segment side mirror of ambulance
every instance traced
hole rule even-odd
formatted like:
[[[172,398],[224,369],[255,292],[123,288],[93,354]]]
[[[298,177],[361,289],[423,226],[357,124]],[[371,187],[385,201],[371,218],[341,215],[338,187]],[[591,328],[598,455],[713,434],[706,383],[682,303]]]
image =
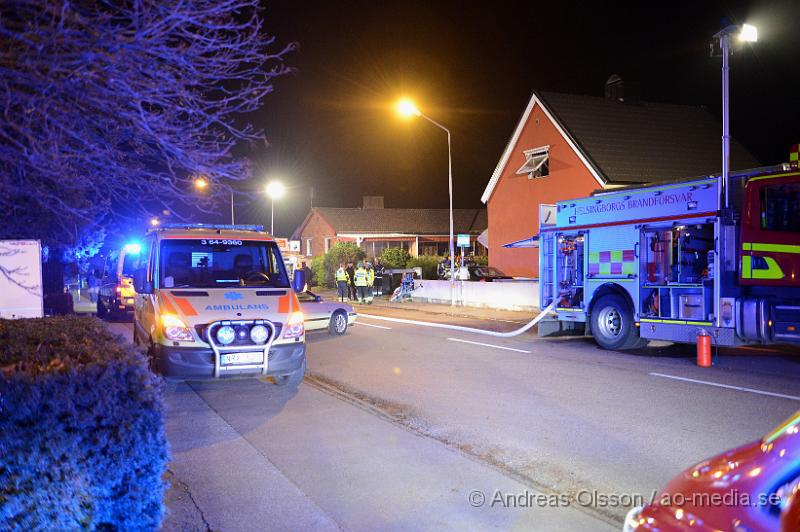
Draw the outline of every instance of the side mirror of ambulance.
[[[297,293],[303,293],[306,283],[305,275],[305,271],[301,269],[297,269],[294,273],[292,284],[293,290]]]
[[[134,288],[137,294],[147,294],[152,293],[152,283],[146,281],[147,275],[147,271],[145,268],[141,268],[134,271]]]

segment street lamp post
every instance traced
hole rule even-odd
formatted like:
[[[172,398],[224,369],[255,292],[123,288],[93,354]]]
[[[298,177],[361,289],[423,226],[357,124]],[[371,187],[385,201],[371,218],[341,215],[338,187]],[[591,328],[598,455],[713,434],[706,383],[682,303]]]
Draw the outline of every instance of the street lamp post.
[[[275,199],[278,199],[284,196],[286,192],[286,188],[281,182],[277,181],[272,181],[266,185],[266,194],[270,197],[271,201],[271,229],[270,233],[273,237],[275,235],[274,230],[274,209]]]
[[[196,189],[201,191],[207,188],[209,184],[206,178],[202,177],[198,177],[194,179],[194,185]],[[234,208],[234,194],[231,188],[230,198],[231,218],[231,225],[235,225]]]
[[[757,27],[747,24],[740,26],[732,25],[715,34],[714,38],[719,40],[719,44],[722,55],[722,118],[723,124],[722,147],[722,165],[721,186],[719,202],[720,209],[728,209],[730,200],[729,189],[730,147],[730,126],[729,77],[730,69],[729,64],[731,44],[731,39],[735,37],[742,42],[757,42]]]
[[[453,190],[452,167],[451,142],[451,133],[449,129],[420,111],[413,102],[407,99],[403,99],[397,103],[397,110],[401,115],[406,117],[415,116],[421,117],[442,130],[447,134],[448,158],[448,180],[449,202],[449,240],[451,287],[451,306],[455,306],[455,257],[453,207]]]
[[[736,38],[741,42],[757,42],[757,30],[755,26],[745,24],[741,26],[735,25],[728,26],[713,36],[718,39],[722,58],[722,167],[719,183],[718,205],[719,249],[715,258],[714,292],[718,295],[714,299],[714,313],[716,325],[720,328],[722,321],[720,302],[723,288],[729,285],[731,281],[727,275],[728,269],[723,261],[726,256],[726,251],[735,241],[732,231],[733,217],[730,212],[730,110],[729,91],[730,81],[729,77],[730,71],[729,61],[731,52],[731,40]]]

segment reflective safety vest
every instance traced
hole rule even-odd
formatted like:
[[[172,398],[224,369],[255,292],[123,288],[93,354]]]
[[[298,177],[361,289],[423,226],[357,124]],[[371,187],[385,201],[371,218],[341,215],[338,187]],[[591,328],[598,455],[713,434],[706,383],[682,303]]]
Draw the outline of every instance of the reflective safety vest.
[[[369,286],[373,286],[375,278],[375,273],[373,269],[368,269],[367,272],[367,282]]]
[[[360,268],[355,271],[355,276],[354,282],[355,286],[367,286],[367,281],[368,273],[365,268]]]
[[[336,281],[350,281],[349,276],[344,268],[339,268],[336,272]]]

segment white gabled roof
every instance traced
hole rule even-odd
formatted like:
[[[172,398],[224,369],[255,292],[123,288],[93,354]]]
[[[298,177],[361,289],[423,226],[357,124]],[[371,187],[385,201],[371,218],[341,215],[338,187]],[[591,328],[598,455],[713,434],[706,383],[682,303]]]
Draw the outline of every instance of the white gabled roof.
[[[490,180],[481,198],[482,203],[487,203],[491,196],[516,147],[522,132],[529,119],[534,107],[538,104],[548,119],[554,126],[570,147],[576,154],[602,188],[606,185],[606,180],[587,158],[561,126],[534,91],[526,108],[492,175]]]

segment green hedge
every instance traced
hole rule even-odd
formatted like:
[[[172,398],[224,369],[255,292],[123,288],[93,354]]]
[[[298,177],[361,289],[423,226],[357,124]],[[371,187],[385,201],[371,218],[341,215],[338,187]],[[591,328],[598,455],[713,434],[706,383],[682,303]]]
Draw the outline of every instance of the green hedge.
[[[324,282],[319,282],[319,284],[331,287],[335,286],[335,272],[338,268],[340,263],[346,264],[351,262],[355,265],[360,261],[364,260],[366,256],[365,252],[354,242],[338,242],[331,247],[329,251],[324,257],[323,267],[324,275]]]
[[[40,319],[0,320],[0,524],[1,530],[157,530],[163,516],[164,474],[168,457],[164,426],[163,381],[149,371],[145,357],[131,346],[122,344],[95,318],[67,316]]]
[[[389,247],[383,249],[381,253],[381,261],[385,268],[390,269],[400,269],[405,268],[410,258],[409,252],[402,248],[393,248]]]
[[[421,256],[409,258],[406,268],[422,267],[422,279],[430,279],[434,280],[438,278],[438,266],[442,259],[441,257],[433,255],[421,255]]]
[[[326,286],[327,280],[327,275],[325,269],[325,256],[318,255],[314,257],[311,262],[312,279],[308,281],[311,286]]]

